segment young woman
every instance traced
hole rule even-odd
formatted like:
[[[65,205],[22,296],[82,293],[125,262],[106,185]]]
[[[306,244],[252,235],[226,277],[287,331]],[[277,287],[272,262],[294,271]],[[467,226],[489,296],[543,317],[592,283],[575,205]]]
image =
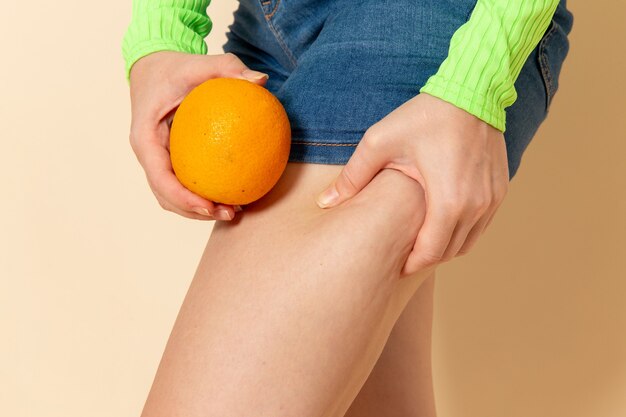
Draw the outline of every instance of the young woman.
[[[204,38],[212,27],[206,12],[209,0],[133,0],[133,17],[122,42],[132,105],[131,144],[161,207],[192,219],[224,221],[216,222],[172,331],[142,414],[146,416],[295,416],[302,417],[435,416],[430,359],[430,336],[435,268],[440,264],[469,251],[491,220],[520,164],[522,154],[544,118],[558,86],[559,71],[567,53],[572,16],[562,0],[364,0],[241,0],[221,55],[208,55]],[[235,207],[204,200],[183,187],[173,174],[168,155],[169,127],[176,107],[193,87],[212,77],[246,78],[267,88],[284,104],[292,125],[292,149],[286,171],[271,192],[235,215]]]

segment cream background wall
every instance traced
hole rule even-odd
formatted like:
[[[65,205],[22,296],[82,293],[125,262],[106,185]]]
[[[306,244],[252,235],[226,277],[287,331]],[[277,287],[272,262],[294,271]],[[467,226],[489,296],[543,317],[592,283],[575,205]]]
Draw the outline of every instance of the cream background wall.
[[[3,58],[0,67],[0,111],[1,131],[0,196],[0,415],[16,417],[138,416],[177,312],[211,228],[211,224],[191,221],[159,209],[128,143],[130,116],[128,88],[124,80],[120,41],[130,17],[130,0],[105,2],[55,1],[51,2],[5,2],[0,18]],[[576,17],[571,50],[549,118],[529,148],[500,213],[472,253],[443,266],[437,280],[433,348],[437,405],[440,417],[593,416],[626,417],[626,139],[625,36],[620,28],[626,16],[624,2],[569,0]],[[215,0],[209,8],[215,26],[208,38],[210,53],[219,53],[236,2]]]

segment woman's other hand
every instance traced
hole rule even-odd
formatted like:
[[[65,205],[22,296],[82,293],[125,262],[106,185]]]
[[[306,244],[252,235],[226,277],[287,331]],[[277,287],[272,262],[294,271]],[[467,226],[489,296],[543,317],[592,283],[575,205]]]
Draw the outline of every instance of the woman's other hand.
[[[467,112],[441,99],[422,93],[403,104],[367,130],[352,156],[333,183],[318,198],[319,207],[334,206],[356,195],[382,168],[391,168],[401,171],[421,184],[425,191],[427,205],[425,221],[418,234],[413,248],[403,268],[402,275],[406,275],[447,261],[470,250],[489,223],[507,193],[509,183],[507,153],[503,133]],[[324,205],[323,194],[331,195],[334,188],[338,193],[336,200],[328,205]]]
[[[211,202],[190,191],[179,182],[172,168],[169,152],[170,126],[176,110],[186,95],[195,87],[210,78],[225,77],[246,79],[261,85],[265,84],[268,75],[250,69],[234,54],[207,55],[193,54],[175,51],[158,51],[142,57],[132,66],[130,74],[130,90],[132,118],[130,132],[130,144],[138,160],[145,172],[147,180],[151,189],[162,208],[192,219],[209,220],[231,220],[234,216],[235,207]]]

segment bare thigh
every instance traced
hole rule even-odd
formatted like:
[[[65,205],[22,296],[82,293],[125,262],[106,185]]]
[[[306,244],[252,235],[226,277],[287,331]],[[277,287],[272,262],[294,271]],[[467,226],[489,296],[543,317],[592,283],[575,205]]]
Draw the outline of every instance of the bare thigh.
[[[168,341],[143,413],[144,417],[172,415],[199,416],[232,416],[253,414],[257,416],[342,416],[356,397],[381,354],[395,323],[414,293],[430,274],[425,271],[400,279],[400,272],[424,218],[424,194],[418,183],[393,169],[383,169],[358,196],[332,209],[321,210],[315,203],[315,196],[334,179],[342,166],[290,163],[279,182],[267,196],[245,208],[234,221],[216,223]]]
[[[382,353],[364,385],[344,417],[436,417],[436,412],[432,370],[432,358],[431,354],[435,277],[434,272],[416,291],[395,324]]]

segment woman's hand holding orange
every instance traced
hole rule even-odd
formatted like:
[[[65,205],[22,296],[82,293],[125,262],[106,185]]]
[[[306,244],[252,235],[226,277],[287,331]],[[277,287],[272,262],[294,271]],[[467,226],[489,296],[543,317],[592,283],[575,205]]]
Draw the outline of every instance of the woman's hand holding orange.
[[[467,112],[441,99],[422,93],[403,104],[367,130],[352,156],[333,183],[318,198],[318,204],[322,207],[331,207],[351,198],[364,188],[381,169],[388,168],[399,170],[420,183],[424,187],[427,206],[424,223],[419,231],[413,248],[403,268],[402,275],[411,274],[419,270],[439,264],[469,251],[487,226],[507,193],[509,182],[506,147],[502,132]],[[333,189],[337,191],[336,200],[325,206],[322,195],[332,196]]]
[[[213,55],[192,54],[175,51],[158,51],[142,57],[132,66],[130,74],[130,88],[132,120],[130,131],[130,144],[144,170],[151,189],[162,208],[189,218],[204,220],[231,220],[234,216],[235,207],[228,205],[213,203],[191,192],[178,181],[171,166],[169,151],[170,125],[177,107],[192,89],[208,79],[220,77],[240,78],[264,85],[267,79],[267,75],[250,69],[232,53]]]

